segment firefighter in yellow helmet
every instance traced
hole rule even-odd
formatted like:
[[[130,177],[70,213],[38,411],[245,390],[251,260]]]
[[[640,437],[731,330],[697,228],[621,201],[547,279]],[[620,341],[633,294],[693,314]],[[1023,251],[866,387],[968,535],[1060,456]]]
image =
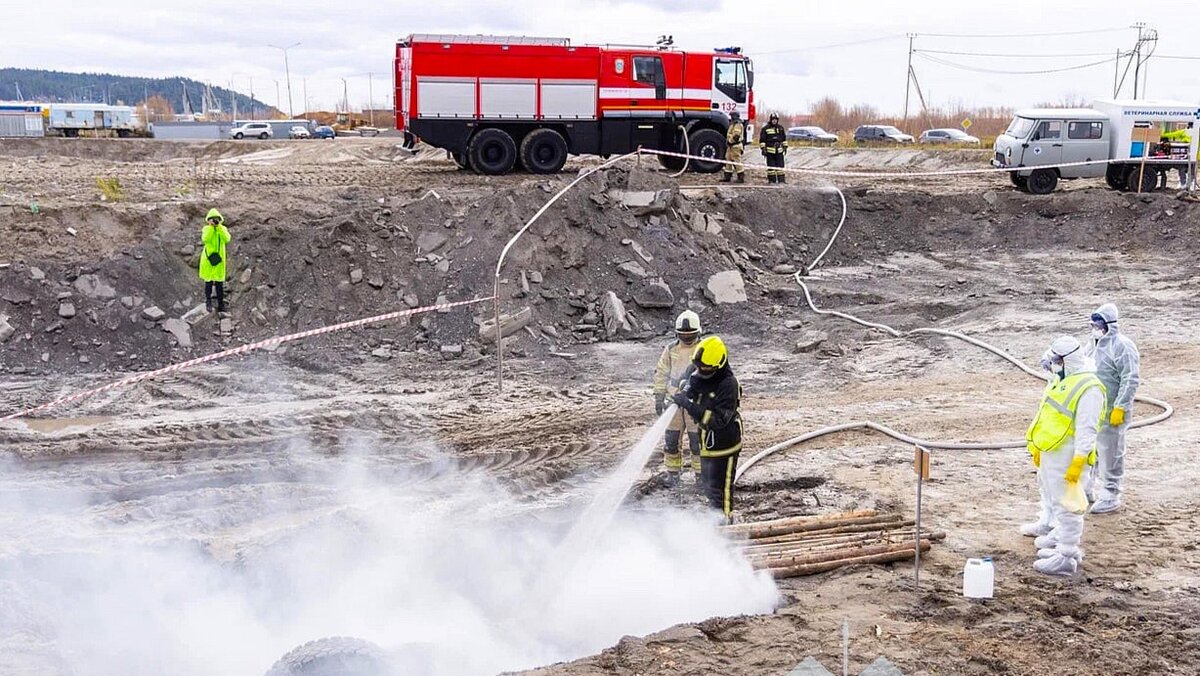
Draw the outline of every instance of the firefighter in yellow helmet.
[[[662,415],[668,406],[667,397],[674,396],[691,363],[691,357],[701,332],[700,318],[694,311],[686,310],[675,319],[675,339],[664,347],[656,368],[653,385],[656,414]],[[664,446],[663,457],[668,484],[673,486],[678,484],[683,465],[681,438],[686,431],[691,457],[691,465],[698,478],[701,467],[699,437],[695,423],[682,410],[678,410],[664,435]]]
[[[740,413],[741,388],[729,365],[726,346],[718,336],[708,336],[700,341],[693,352],[692,365],[686,383],[673,397],[674,402],[696,421],[700,434],[701,480],[711,506],[722,511],[729,520],[733,507],[733,486],[738,458],[742,445],[742,423]]]

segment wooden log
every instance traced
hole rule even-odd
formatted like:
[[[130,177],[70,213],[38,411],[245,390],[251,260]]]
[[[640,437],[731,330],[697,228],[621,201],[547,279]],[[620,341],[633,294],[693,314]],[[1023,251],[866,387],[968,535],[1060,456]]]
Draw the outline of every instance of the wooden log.
[[[894,523],[902,520],[901,515],[876,515],[874,516],[852,517],[843,519],[815,522],[800,522],[788,524],[751,528],[744,532],[751,540],[803,532],[832,531],[837,528],[846,528],[864,525]]]
[[[837,521],[845,519],[877,516],[876,510],[870,509],[865,509],[840,513],[813,515],[786,517],[762,521],[722,526],[721,529],[726,532],[745,532],[757,528],[769,527],[802,523],[813,523]]]
[[[787,552],[823,551],[831,549],[848,547],[863,546],[869,544],[892,544],[911,543],[916,533],[909,531],[881,537],[868,533],[866,537],[850,536],[855,539],[808,542],[784,543],[759,547],[748,547],[741,550],[742,555],[746,558],[768,556],[777,556]],[[932,541],[943,541],[947,535],[943,532],[932,532],[926,531],[921,534],[921,538]]]
[[[873,529],[868,531],[844,533],[804,533],[767,539],[746,540],[738,544],[743,550],[747,550],[782,546],[790,546],[794,544],[815,544],[823,542],[861,540],[875,538],[891,538],[903,536],[911,537],[915,528],[909,527]]]
[[[824,552],[817,552],[809,554],[793,555],[769,559],[757,558],[751,561],[752,565],[759,568],[776,568],[812,564],[845,559],[850,559],[902,551],[912,552],[914,548],[914,543],[905,543],[883,544],[845,548]],[[931,544],[929,540],[921,540],[922,551],[930,548]]]
[[[772,576],[777,579],[815,574],[851,565],[895,562],[913,558],[915,554],[915,549],[911,546],[906,549],[897,551],[820,562],[767,568]],[[930,547],[928,541],[922,540],[921,545],[921,552],[927,551]]]
[[[881,530],[891,530],[915,526],[915,520],[902,520],[898,517],[889,517],[890,521],[878,521],[865,523],[833,526],[817,530],[775,534],[752,538],[753,544],[762,544],[835,534],[866,532]]]

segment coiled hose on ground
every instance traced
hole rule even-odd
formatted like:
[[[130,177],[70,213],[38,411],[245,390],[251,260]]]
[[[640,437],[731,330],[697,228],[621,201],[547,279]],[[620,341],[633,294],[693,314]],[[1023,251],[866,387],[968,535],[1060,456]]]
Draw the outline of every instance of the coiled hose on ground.
[[[820,437],[844,431],[861,430],[875,431],[902,442],[931,449],[958,450],[995,450],[1026,447],[1025,439],[991,442],[949,442],[914,437],[874,421],[866,420],[835,425],[813,430],[766,448],[748,459],[738,468],[737,478],[741,477],[761,460],[779,452]],[[867,321],[840,311],[820,309],[814,302],[809,289],[802,279],[817,267],[835,242],[845,223],[848,211],[846,199],[841,190],[833,186],[841,202],[841,218],[828,243],[812,263],[793,276],[803,292],[809,308],[816,314],[835,316],[868,328],[884,332],[898,338],[920,334],[934,334],[958,339],[989,351],[1016,366],[1029,375],[1046,381],[1049,376],[1028,366],[1014,356],[988,343],[955,331],[933,328],[920,328],[903,332],[883,324]],[[1139,395],[1134,400],[1156,406],[1162,410],[1157,415],[1132,422],[1130,428],[1144,427],[1166,420],[1175,412],[1169,403],[1155,398]]]

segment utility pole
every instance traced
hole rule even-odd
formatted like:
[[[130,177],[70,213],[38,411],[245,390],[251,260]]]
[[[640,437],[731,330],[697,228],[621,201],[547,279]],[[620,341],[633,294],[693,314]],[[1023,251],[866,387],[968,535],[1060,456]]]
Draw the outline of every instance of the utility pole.
[[[1121,52],[1119,48],[1116,51],[1116,57],[1114,63],[1114,71],[1113,92],[1112,96],[1114,99],[1118,98],[1118,86],[1119,88],[1118,80],[1119,76]]]
[[[1135,48],[1135,68],[1133,88],[1133,98],[1135,101],[1138,97],[1138,85],[1141,62],[1141,53],[1143,41],[1143,31],[1145,26],[1145,22],[1137,22],[1132,27],[1137,29],[1138,33],[1137,42]]]
[[[913,44],[916,33],[909,33],[908,38],[909,42],[906,75],[906,84],[904,110],[903,120],[906,124],[908,117],[910,93],[910,89],[912,78],[912,66]]]
[[[294,111],[290,78],[290,68],[288,58],[288,50],[295,47],[299,46],[299,42],[283,47],[272,45],[267,46],[280,49],[283,53],[285,64],[285,75],[287,82],[287,88],[289,95],[289,118],[294,118]]]
[[[278,79],[274,80],[277,92],[277,108],[281,113],[282,111],[281,99],[280,92],[279,83]]]
[[[307,91],[307,78],[303,78],[303,104],[304,112],[307,119],[307,114],[309,111],[309,107]]]
[[[253,79],[252,74],[249,78],[250,101],[251,111],[251,118],[252,120],[256,119],[256,110],[254,98]]]
[[[348,88],[346,78],[340,78],[343,84],[344,93],[343,94],[343,109],[345,113],[348,126],[350,123],[350,111],[348,99]]]
[[[374,107],[372,81],[372,73],[368,72],[369,106],[370,125],[374,128],[374,119],[373,115]]]

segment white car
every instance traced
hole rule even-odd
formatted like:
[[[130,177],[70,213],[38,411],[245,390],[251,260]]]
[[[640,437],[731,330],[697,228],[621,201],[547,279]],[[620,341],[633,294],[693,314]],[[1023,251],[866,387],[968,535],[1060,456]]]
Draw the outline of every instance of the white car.
[[[306,127],[297,125],[290,128],[289,133],[289,138],[294,139],[307,139],[311,138],[311,133]]]
[[[270,124],[263,122],[248,122],[231,130],[230,134],[231,138],[239,140],[245,138],[257,138],[265,140],[273,137],[273,130]]]

